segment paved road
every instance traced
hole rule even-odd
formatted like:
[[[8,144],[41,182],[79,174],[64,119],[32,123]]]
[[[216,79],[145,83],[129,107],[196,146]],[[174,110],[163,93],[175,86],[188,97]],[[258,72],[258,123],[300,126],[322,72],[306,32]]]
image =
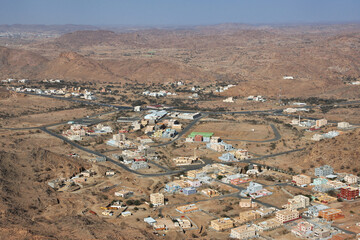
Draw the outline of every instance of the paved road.
[[[186,133],[198,122],[204,117],[208,116],[206,115],[203,114],[203,115],[199,117],[194,120],[188,125],[173,139],[167,142],[153,145],[148,145],[151,147],[159,147],[168,145],[178,140]]]

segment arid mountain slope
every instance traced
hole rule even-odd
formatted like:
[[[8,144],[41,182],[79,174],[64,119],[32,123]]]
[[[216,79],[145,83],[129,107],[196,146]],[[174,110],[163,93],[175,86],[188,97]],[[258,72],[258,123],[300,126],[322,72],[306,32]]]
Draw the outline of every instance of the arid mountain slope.
[[[43,66],[48,60],[44,57],[35,53],[28,51],[14,49],[10,49],[5,47],[0,47],[0,73],[3,75],[11,77],[11,76],[18,77],[24,76],[25,77],[36,77],[37,72],[41,71]]]
[[[359,144],[360,140],[360,128],[355,131],[349,132],[332,139],[323,140],[311,145],[311,147],[308,147],[309,154],[305,156],[304,163],[308,165],[320,166],[326,164],[331,165],[338,172],[351,172],[356,175],[360,169],[360,164],[359,160],[360,152]]]
[[[153,239],[153,235],[150,235],[144,231],[128,226],[126,232],[118,227],[96,216],[81,214],[74,206],[84,206],[84,200],[81,195],[69,193],[60,194],[48,186],[47,182],[58,177],[69,177],[76,173],[79,173],[83,167],[89,168],[86,163],[80,159],[71,158],[59,155],[43,149],[35,148],[29,151],[26,150],[19,153],[0,151],[0,239]]]

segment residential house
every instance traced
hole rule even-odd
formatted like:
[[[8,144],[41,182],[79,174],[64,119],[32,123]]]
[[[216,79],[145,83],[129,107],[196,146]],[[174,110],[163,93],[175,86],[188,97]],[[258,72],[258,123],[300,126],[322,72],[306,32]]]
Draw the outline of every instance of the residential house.
[[[149,166],[147,162],[143,161],[136,161],[132,163],[130,167],[133,170],[145,169],[149,168]]]
[[[326,165],[316,168],[315,169],[315,176],[320,177],[330,175],[334,173],[334,171],[332,167],[328,165]]]
[[[260,216],[257,212],[253,210],[248,210],[250,211],[241,212],[239,213],[239,217],[233,219],[239,224],[243,224],[257,219],[261,217]]]
[[[298,219],[300,216],[298,211],[294,210],[284,209],[286,210],[283,210],[276,212],[276,218],[279,222],[284,223],[292,221]]]
[[[126,198],[134,194],[133,193],[132,191],[125,190],[121,190],[119,191],[114,193],[115,196]]]
[[[194,187],[187,187],[189,188],[184,188],[183,187],[182,192],[186,195],[196,194],[197,191],[196,190]]]
[[[181,213],[186,213],[198,211],[200,209],[194,204],[190,204],[188,205],[180,206],[176,208],[177,211]]]
[[[314,227],[314,225],[310,223],[305,221],[302,221],[296,225],[291,231],[294,235],[300,238],[309,238],[311,234],[312,235]]]
[[[240,199],[239,206],[242,208],[252,208],[257,207],[257,203],[253,202],[251,198],[247,198],[249,199]]]
[[[319,212],[323,210],[325,210],[331,208],[327,206],[322,204],[318,204],[316,205],[310,206],[306,212],[307,215],[310,216],[317,217],[319,216]]]
[[[343,214],[341,209],[328,208],[328,209],[323,210],[319,211],[319,216],[328,221],[332,221],[346,217]]]
[[[161,193],[154,193],[150,194],[150,199],[151,205],[152,203],[155,207],[156,206],[164,205],[164,195]]]
[[[173,159],[173,160],[177,166],[190,165],[194,162],[198,160],[199,160],[196,156],[193,156],[189,157],[177,157]]]
[[[337,124],[337,128],[342,129],[346,129],[350,127],[350,124],[347,122],[340,122]]]
[[[305,186],[311,184],[311,177],[303,174],[299,175],[293,176],[292,181],[293,182],[298,186]]]
[[[310,204],[310,199],[307,197],[302,195],[298,195],[293,198],[294,199],[289,199],[287,204],[282,207],[291,210],[297,210],[301,208],[305,208],[309,206]]]
[[[350,174],[349,174],[345,176],[344,179],[348,184],[356,184],[358,181],[358,177],[354,175]]]
[[[257,233],[255,228],[251,226],[244,225],[239,227],[231,229],[230,237],[232,238],[239,239],[248,239],[252,238],[257,237]]]
[[[256,224],[255,227],[259,232],[268,231],[275,229],[282,226],[284,224],[280,222],[275,218],[272,218],[267,220]]]
[[[229,229],[233,227],[234,223],[234,221],[232,219],[228,218],[219,218],[221,219],[212,220],[211,223],[211,227],[217,231],[221,231]]]
[[[359,198],[359,188],[352,187],[350,186],[346,186],[348,187],[343,187],[340,192],[339,197],[346,200],[354,200],[358,198]]]
[[[328,192],[335,189],[334,188],[334,187],[328,184],[320,184],[322,185],[317,185],[311,190],[324,193]]]
[[[272,207],[268,208],[261,208],[256,210],[256,213],[260,215],[260,217],[263,217],[261,218],[268,216],[272,214],[276,211],[276,209]]]
[[[223,155],[217,158],[220,160],[226,162],[232,162],[237,161],[237,160],[233,154],[231,153],[223,153],[225,154],[221,154]]]
[[[203,194],[209,197],[213,197],[218,196],[220,195],[218,191],[214,189],[206,188],[208,189],[204,189],[200,192]]]
[[[318,119],[320,120],[316,120],[315,127],[319,128],[326,125],[327,124],[327,120],[325,119]]]
[[[263,188],[264,187],[260,184],[255,182],[250,182],[248,187],[247,188],[247,192],[251,194],[252,193],[254,193],[262,190]]]

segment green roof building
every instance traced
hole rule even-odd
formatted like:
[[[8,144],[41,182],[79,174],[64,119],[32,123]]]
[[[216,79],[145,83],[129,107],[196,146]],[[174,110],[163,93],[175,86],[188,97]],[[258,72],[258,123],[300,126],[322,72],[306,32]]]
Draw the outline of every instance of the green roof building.
[[[196,136],[197,135],[201,135],[203,137],[211,137],[215,134],[211,132],[193,132],[189,135],[187,136],[191,138],[192,138]]]

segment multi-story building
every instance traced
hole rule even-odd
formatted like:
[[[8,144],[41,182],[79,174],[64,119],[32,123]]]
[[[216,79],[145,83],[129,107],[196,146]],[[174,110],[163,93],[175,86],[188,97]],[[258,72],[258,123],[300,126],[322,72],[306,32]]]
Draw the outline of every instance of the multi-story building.
[[[219,196],[219,192],[218,191],[213,189],[207,188],[208,189],[204,189],[200,192],[203,194],[209,197],[212,197]]]
[[[300,174],[302,175],[299,175],[293,176],[292,182],[294,182],[297,186],[301,186],[311,184],[311,177],[306,175]]]
[[[354,175],[350,174],[349,174],[345,176],[344,179],[348,184],[356,184],[358,181],[358,177]]]
[[[354,199],[359,198],[359,188],[358,188],[347,186],[348,187],[341,188],[339,196],[340,197],[346,200],[356,200]]]
[[[310,199],[307,197],[302,195],[298,195],[293,198],[294,199],[289,199],[287,204],[283,206],[285,207],[284,208],[291,210],[298,210],[296,209],[304,208],[308,207],[310,203]]]
[[[309,207],[307,212],[306,213],[310,216],[314,217],[318,217],[319,216],[319,212],[323,210],[325,210],[331,208],[327,206],[322,204],[317,204],[319,205],[314,205]]]
[[[283,210],[276,212],[276,218],[279,222],[283,223],[288,222],[295,220],[299,218],[299,212],[295,210],[291,210],[285,209],[287,210]]]
[[[339,209],[338,209],[331,208],[327,209],[319,211],[319,217],[321,217],[328,221],[333,221],[339,219],[344,218],[344,216],[341,210]]]
[[[315,176],[319,177],[324,176],[330,175],[334,173],[333,169],[332,167],[328,165],[326,165],[316,168],[315,169]]]
[[[211,223],[211,227],[217,231],[220,231],[232,228],[234,223],[234,221],[229,218],[219,218],[221,219],[212,220]]]
[[[325,119],[318,119],[320,120],[316,120],[315,126],[319,128],[326,125],[327,124],[327,120]]]
[[[255,227],[257,230],[261,232],[266,231],[272,230],[282,226],[284,224],[280,222],[275,218],[272,218],[267,220],[256,224]]]
[[[154,193],[150,194],[150,199],[151,205],[152,203],[155,207],[156,206],[164,205],[164,195],[160,193]]]
[[[249,222],[257,219],[261,217],[260,216],[256,211],[251,210],[249,211],[241,212],[239,215],[239,217],[233,219],[239,224],[241,224]]]
[[[345,129],[350,127],[350,124],[347,122],[340,122],[337,124],[337,128],[341,129]]]
[[[255,228],[251,226],[244,225],[239,227],[231,229],[230,237],[232,238],[239,239],[249,239],[257,236],[256,230]]]
[[[312,234],[314,227],[311,223],[303,221],[299,223],[294,227],[291,232],[297,236],[298,237],[303,238],[307,238]]]

